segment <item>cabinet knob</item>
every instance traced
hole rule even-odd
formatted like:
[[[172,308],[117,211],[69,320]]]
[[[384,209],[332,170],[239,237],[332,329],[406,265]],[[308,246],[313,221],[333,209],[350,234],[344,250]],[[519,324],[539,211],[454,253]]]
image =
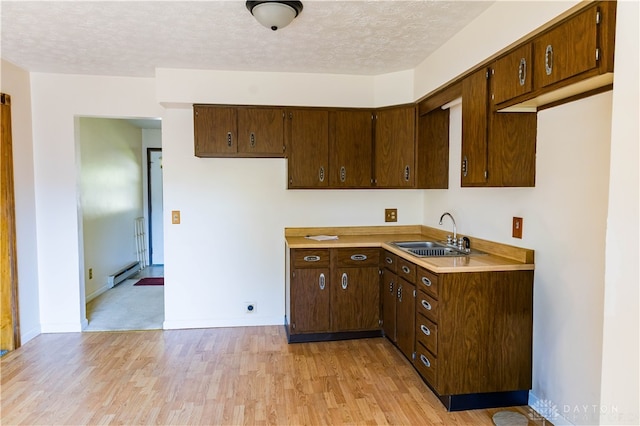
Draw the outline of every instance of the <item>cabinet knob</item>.
[[[411,273],[410,272],[410,268],[404,265],[402,267],[402,271],[407,274]]]
[[[355,254],[350,257],[352,261],[364,261],[368,259],[367,255],[361,254]]]
[[[401,303],[402,299],[402,286],[398,286],[397,291],[397,298]]]
[[[432,283],[430,279],[426,277],[422,277],[421,280],[424,285],[428,287],[429,287],[433,284]]]
[[[232,145],[232,134],[233,133],[229,132],[227,134],[227,143],[228,147],[231,147]]]
[[[392,258],[388,257],[386,257],[385,260],[387,264],[392,264],[393,262]]]
[[[255,148],[256,144],[256,140],[254,132],[251,132],[250,135],[250,146],[253,148]]]
[[[348,276],[346,272],[342,274],[341,281],[341,286],[343,290],[346,290],[348,286]]]
[[[429,310],[433,309],[432,308],[431,304],[427,301],[423,299],[421,302],[421,303],[425,309]]]
[[[319,169],[319,180],[320,182],[324,182],[325,175],[325,171],[323,166],[322,165]]]
[[[325,277],[324,273],[321,273],[319,277],[319,286],[320,290],[324,290],[326,285],[325,282]]]
[[[393,293],[394,286],[394,282],[392,280],[389,284],[389,292],[392,293]]]
[[[421,331],[426,335],[429,336],[431,334],[430,329],[423,324],[421,324],[420,327]]]
[[[410,179],[410,167],[411,166],[407,165],[404,170],[404,180],[408,182]]]
[[[340,181],[344,183],[346,180],[346,170],[344,166],[343,165],[340,169]]]
[[[467,156],[464,156],[462,162],[462,173],[463,177],[466,177],[468,173],[468,160]]]
[[[316,255],[307,255],[309,256],[304,256],[303,260],[306,262],[316,262],[320,260],[320,256]]]

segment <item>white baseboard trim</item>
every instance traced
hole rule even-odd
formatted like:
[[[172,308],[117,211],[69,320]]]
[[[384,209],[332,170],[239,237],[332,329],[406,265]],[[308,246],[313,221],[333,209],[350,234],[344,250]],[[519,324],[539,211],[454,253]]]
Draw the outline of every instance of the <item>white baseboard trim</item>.
[[[82,332],[82,322],[75,322],[73,323],[41,323],[41,333],[63,333]]]
[[[41,334],[41,327],[37,327],[27,331],[22,331],[20,338],[21,338],[21,345],[24,344]]]
[[[251,326],[261,326],[284,325],[282,317],[263,317],[253,316],[253,314],[246,314],[249,318],[217,319],[183,320],[165,320],[163,323],[163,329],[186,329],[209,328],[234,327]]]
[[[104,284],[103,286],[97,289],[91,293],[86,295],[85,296],[85,303],[89,303],[89,302],[107,291],[112,288],[108,284]]]
[[[529,393],[528,405],[540,415],[539,420],[545,419],[550,422],[555,426],[573,426],[575,425],[562,416],[560,408],[552,400],[538,398],[531,390]]]

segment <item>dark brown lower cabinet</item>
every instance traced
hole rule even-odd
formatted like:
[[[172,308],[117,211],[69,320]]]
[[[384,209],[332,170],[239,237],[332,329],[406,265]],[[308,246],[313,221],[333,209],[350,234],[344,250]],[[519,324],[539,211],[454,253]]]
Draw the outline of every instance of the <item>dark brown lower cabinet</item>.
[[[287,329],[290,342],[331,340],[343,338],[381,336],[380,323],[379,248],[339,248],[330,250],[290,249],[290,283],[287,290],[287,297],[290,302]]]

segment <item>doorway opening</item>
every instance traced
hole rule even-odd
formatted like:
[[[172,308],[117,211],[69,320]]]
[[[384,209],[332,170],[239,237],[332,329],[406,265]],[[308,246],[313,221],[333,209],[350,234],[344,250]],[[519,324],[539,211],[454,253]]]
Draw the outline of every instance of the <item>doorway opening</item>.
[[[78,117],[76,127],[79,155],[81,234],[83,262],[86,324],[82,331],[96,331],[161,329],[164,319],[162,195],[162,174],[161,163],[161,121],[157,119],[132,119],[93,117]],[[152,278],[153,286],[144,278]]]

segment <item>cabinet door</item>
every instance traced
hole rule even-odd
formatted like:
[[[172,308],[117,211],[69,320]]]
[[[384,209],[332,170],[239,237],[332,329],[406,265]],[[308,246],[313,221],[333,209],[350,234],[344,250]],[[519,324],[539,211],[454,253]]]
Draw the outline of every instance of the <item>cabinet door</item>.
[[[398,107],[376,111],[375,130],[375,183],[377,187],[390,188],[398,188],[415,187],[415,107]]]
[[[326,332],[330,331],[330,320],[331,316],[330,303],[330,277],[328,268],[296,269],[292,271],[291,290],[291,329],[292,333]]]
[[[450,125],[449,118],[450,114],[448,109],[444,110],[437,108],[430,112],[419,117],[419,127],[417,139],[417,153],[416,170],[417,188],[432,189],[444,189],[448,188],[449,163],[449,129]]]
[[[199,105],[194,105],[194,131],[195,155],[201,157],[227,156],[237,153],[237,138],[236,115],[236,108]]]
[[[284,156],[284,111],[280,108],[240,108],[238,111],[238,145],[239,152],[253,156]]]
[[[464,79],[462,85],[462,159],[461,182],[462,186],[484,186],[488,175],[487,164],[488,147],[487,143],[488,133],[488,73],[487,69],[481,69]]]
[[[502,187],[535,187],[535,169],[537,125],[537,113],[500,113],[492,112],[490,125],[490,136],[488,158],[488,167],[489,173],[487,181],[487,186]]]
[[[399,279],[398,287],[396,293],[397,310],[396,313],[396,327],[397,345],[399,348],[408,359],[411,359],[414,351],[415,333],[415,314],[416,310],[415,301],[415,286],[404,279]]]
[[[377,266],[366,268],[338,268],[333,280],[331,305],[332,309],[332,331],[340,331],[370,330],[379,328],[379,290],[378,285],[379,279]]]
[[[382,305],[383,329],[384,333],[389,339],[395,343],[397,341],[396,330],[396,309],[397,275],[385,269],[382,273],[382,286],[381,290],[382,296]]]
[[[492,83],[493,103],[498,104],[516,97],[523,94],[529,93],[532,89],[532,66],[531,55],[532,45],[528,43],[499,59],[493,64]]]
[[[324,187],[328,186],[328,111],[300,109],[287,111],[287,133],[289,188],[303,188]]]
[[[329,184],[332,187],[363,188],[372,187],[372,155],[373,133],[372,112],[365,110],[337,110],[330,113],[329,151],[330,155],[329,170]]]
[[[534,40],[535,75],[535,83],[537,87],[543,87],[579,74],[597,67],[598,61],[596,56],[597,40],[597,17],[598,9],[595,5],[580,13],[568,21],[559,25],[554,29],[540,36]]]

